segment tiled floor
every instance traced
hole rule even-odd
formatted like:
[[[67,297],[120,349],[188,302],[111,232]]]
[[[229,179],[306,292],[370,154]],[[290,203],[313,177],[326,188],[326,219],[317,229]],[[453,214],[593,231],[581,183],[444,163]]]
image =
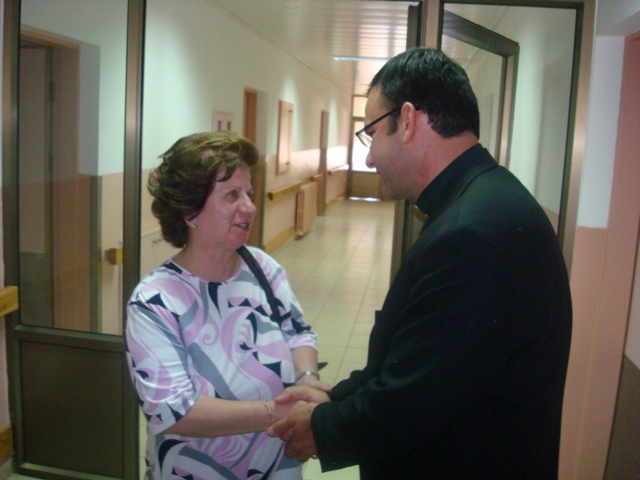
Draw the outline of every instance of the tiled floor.
[[[393,228],[393,203],[346,200],[337,204],[323,217],[319,217],[311,231],[300,240],[292,240],[271,254],[286,270],[293,289],[304,310],[305,318],[319,336],[319,360],[329,362],[321,372],[323,380],[331,384],[348,376],[353,369],[362,368],[366,360],[369,333],[373,323],[374,311],[380,308],[389,284],[390,259]]]
[[[319,336],[319,360],[329,362],[321,372],[322,379],[331,385],[349,376],[351,370],[363,368],[366,361],[368,340],[374,317],[374,311],[380,308],[389,285],[394,202],[371,202],[360,200],[345,200],[332,207],[324,217],[319,217],[311,231],[300,240],[292,240],[271,254],[285,268],[294,291],[304,310],[305,318]],[[311,460],[304,466],[304,480],[359,480],[358,468],[354,467],[322,474],[317,460]]]

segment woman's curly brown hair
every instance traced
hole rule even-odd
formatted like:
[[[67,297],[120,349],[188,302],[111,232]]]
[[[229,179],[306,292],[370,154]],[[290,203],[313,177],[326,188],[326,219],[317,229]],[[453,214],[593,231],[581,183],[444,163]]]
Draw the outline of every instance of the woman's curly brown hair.
[[[207,132],[194,134],[181,138],[166,152],[160,156],[162,163],[150,172],[147,188],[153,198],[152,212],[159,221],[164,239],[176,248],[184,247],[188,237],[188,227],[185,221],[195,218],[200,212],[217,181],[222,182],[227,181],[238,167],[248,168],[251,172],[258,165],[259,155],[255,145],[247,139],[236,133],[228,131],[211,133]],[[224,176],[217,180],[220,171],[224,171]]]

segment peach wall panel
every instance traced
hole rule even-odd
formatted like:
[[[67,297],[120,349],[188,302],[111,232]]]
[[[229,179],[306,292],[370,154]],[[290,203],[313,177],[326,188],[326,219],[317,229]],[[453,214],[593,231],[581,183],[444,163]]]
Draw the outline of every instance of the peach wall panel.
[[[571,286],[573,306],[573,326],[572,341],[565,392],[562,427],[560,470],[560,479],[574,479],[573,473],[577,467],[578,452],[580,444],[585,398],[589,383],[589,367],[597,321],[597,314],[599,302],[599,289],[593,289],[594,281],[601,278],[606,240],[606,230],[580,227],[576,231],[574,250],[574,261],[571,274]]]

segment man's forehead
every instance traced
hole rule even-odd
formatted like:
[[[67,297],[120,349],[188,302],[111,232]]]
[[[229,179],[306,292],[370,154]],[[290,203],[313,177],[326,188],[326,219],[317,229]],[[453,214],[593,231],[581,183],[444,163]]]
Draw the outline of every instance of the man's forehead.
[[[379,90],[377,85],[370,91],[365,107],[365,118],[368,119],[371,115],[378,116],[374,114],[382,108],[380,94]]]

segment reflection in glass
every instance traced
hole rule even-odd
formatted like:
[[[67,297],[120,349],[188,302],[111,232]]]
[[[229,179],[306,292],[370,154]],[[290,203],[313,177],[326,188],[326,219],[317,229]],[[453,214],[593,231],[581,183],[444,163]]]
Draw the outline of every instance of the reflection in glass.
[[[19,90],[19,188],[21,321],[25,324],[115,334],[121,333],[121,266],[108,264],[104,251],[122,244],[122,186],[123,182],[127,1],[89,2],[78,0],[39,1],[23,0],[21,8],[21,28]]]
[[[567,151],[567,138],[569,127],[576,13],[573,9],[452,4],[446,3],[446,10],[488,29],[519,44],[515,102],[508,167],[530,191],[542,206],[557,231],[562,220],[563,183],[569,157]],[[488,97],[483,86],[494,82],[485,78],[493,78],[498,68],[490,56],[475,55],[473,61],[466,65],[460,62],[468,71],[478,98],[482,114],[481,121],[482,143],[489,148],[491,144],[485,135],[488,123],[492,131],[494,124],[492,99]],[[487,112],[492,112],[488,119]]]
[[[477,98],[480,112],[480,141],[494,157],[498,158],[497,148],[499,135],[498,124],[500,103],[503,61],[502,57],[482,49],[475,47],[453,38],[449,37],[442,42],[443,51],[460,63],[467,73]]]

